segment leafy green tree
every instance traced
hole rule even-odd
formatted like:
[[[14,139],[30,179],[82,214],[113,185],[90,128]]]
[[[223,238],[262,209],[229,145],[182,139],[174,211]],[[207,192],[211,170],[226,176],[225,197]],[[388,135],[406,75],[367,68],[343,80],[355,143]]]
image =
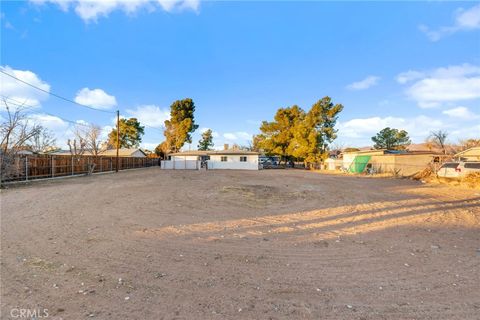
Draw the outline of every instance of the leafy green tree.
[[[288,153],[297,158],[304,159],[304,163],[312,163],[320,161],[328,157],[327,147],[337,136],[337,131],[335,125],[338,118],[338,114],[343,110],[343,105],[339,104],[333,104],[330,97],[324,97],[315,103],[308,112],[302,121],[297,123],[294,129],[293,138],[289,145]]]
[[[204,131],[201,136],[202,137],[198,145],[198,150],[204,150],[202,151],[210,150],[214,145],[213,140],[213,136],[212,131],[213,130],[209,129],[205,131]]]
[[[162,159],[165,159],[167,154],[169,150],[168,146],[167,145],[166,141],[164,141],[158,145],[157,146],[154,151],[156,155]]]
[[[166,144],[171,152],[178,152],[186,142],[191,143],[192,142],[191,135],[199,126],[195,124],[194,117],[195,105],[192,99],[188,98],[175,101],[171,106],[170,119],[165,121],[165,129],[164,134],[166,138]]]
[[[265,153],[271,155],[280,155],[286,161],[289,156],[288,150],[290,143],[293,138],[295,129],[305,116],[305,112],[298,106],[295,105],[291,107],[278,109],[272,122],[263,121],[260,129],[262,133],[254,138],[254,147],[264,150]]]
[[[119,120],[120,134],[120,148],[127,148],[138,147],[142,139],[144,132],[144,128],[136,118],[131,118],[127,119],[123,118]],[[117,129],[114,127],[108,136],[108,144],[109,148],[116,148],[117,144]]]
[[[400,150],[404,150],[407,146],[411,144],[411,142],[407,132],[404,130],[399,130],[394,128],[386,127],[380,131],[377,135],[371,138],[374,143],[374,149]]]

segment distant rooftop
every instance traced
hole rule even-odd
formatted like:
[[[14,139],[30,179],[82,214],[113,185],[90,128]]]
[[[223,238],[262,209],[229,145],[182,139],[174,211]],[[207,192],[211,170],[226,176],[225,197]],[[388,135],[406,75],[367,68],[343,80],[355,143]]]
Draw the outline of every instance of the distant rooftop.
[[[228,150],[211,150],[205,151],[197,150],[172,153],[168,155],[175,156],[194,156],[221,155],[259,155],[259,152],[241,150],[235,149],[230,149]]]

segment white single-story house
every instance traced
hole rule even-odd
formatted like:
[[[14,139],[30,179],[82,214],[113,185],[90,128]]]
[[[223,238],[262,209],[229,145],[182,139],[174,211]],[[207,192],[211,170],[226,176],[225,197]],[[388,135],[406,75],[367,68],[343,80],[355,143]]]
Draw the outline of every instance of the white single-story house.
[[[258,170],[259,168],[258,161],[259,153],[251,151],[237,150],[222,150],[220,151],[187,151],[169,154],[168,156],[168,160],[162,161],[161,165],[162,169],[199,169],[203,167],[209,170],[224,169],[253,170]]]

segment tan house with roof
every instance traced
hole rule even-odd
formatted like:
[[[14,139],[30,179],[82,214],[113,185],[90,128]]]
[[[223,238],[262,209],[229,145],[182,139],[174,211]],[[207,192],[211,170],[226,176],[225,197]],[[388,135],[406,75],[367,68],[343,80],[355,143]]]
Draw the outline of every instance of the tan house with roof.
[[[403,176],[411,176],[425,169],[430,165],[441,161],[445,156],[445,155],[429,151],[400,151],[379,149],[381,150],[368,150],[349,152],[343,153],[343,168],[349,172],[354,173],[370,172],[379,173],[390,173]]]
[[[464,161],[480,161],[480,147],[475,147],[468,149],[458,153],[453,156],[457,159]]]

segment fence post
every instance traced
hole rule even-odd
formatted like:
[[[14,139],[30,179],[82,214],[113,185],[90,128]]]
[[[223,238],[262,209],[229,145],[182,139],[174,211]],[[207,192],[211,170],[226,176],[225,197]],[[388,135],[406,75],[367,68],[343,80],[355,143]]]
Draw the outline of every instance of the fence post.
[[[26,181],[28,181],[28,169],[29,171],[28,164],[28,155],[26,155],[25,158],[25,167]]]
[[[113,171],[113,161],[111,156],[110,159],[110,171]]]
[[[71,159],[71,175],[74,175],[74,158],[72,154]]]
[[[55,157],[53,156],[51,156],[51,174],[53,178],[55,174]]]

